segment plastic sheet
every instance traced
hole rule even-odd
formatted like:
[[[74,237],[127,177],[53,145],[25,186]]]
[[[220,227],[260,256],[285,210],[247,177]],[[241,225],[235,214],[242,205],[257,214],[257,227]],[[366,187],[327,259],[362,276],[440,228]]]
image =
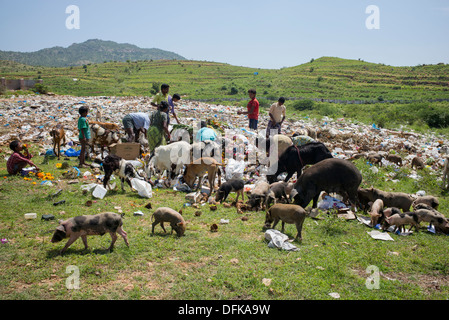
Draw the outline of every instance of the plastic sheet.
[[[132,188],[136,190],[138,192],[139,196],[146,198],[151,198],[152,196],[152,189],[151,185],[147,182],[146,181],[135,178],[134,178],[132,179],[131,180],[131,184]]]
[[[291,251],[298,251],[299,249],[294,245],[289,242],[288,241],[288,236],[275,229],[267,229],[265,233],[265,239],[269,241],[268,246],[268,247],[273,248],[277,248],[282,250]]]

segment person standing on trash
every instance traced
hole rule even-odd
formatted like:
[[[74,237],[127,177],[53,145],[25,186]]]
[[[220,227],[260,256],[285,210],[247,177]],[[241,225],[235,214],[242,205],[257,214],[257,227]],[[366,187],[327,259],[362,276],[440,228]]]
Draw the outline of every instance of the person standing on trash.
[[[168,119],[168,126],[170,123],[170,113],[171,113],[179,125],[180,123],[175,112],[175,103],[177,103],[181,98],[178,94],[174,94],[173,97],[169,95],[167,99],[168,104],[169,102],[170,109],[167,113]]]
[[[266,138],[268,139],[272,130],[277,130],[277,134],[281,134],[281,127],[286,115],[285,99],[284,97],[280,97],[276,103],[272,104],[269,110],[269,115],[270,119],[267,126],[266,133]]]
[[[141,112],[137,113],[130,113],[125,116],[122,121],[124,126],[124,129],[128,136],[127,141],[130,142],[138,142],[139,136],[141,131],[146,137],[147,131],[150,125],[150,120],[148,114]]]
[[[79,108],[79,112],[80,116],[78,120],[79,140],[81,144],[81,150],[79,158],[79,166],[82,167],[89,167],[89,165],[85,163],[85,159],[87,146],[88,142],[91,137],[90,129],[89,124],[87,119],[87,115],[89,110],[87,106],[82,106]]]
[[[157,93],[154,97],[152,102],[150,103],[151,105],[156,107],[160,106],[161,102],[164,101],[168,101],[169,84],[162,84],[161,87],[161,91]]]
[[[150,119],[150,126],[148,130],[148,140],[150,152],[153,152],[155,148],[161,145],[165,145],[164,133],[165,133],[166,139],[170,141],[170,133],[168,129],[167,112],[169,106],[167,101],[162,101],[160,105],[156,111],[152,111],[149,117]]]
[[[30,160],[33,156],[29,153],[27,145],[23,144],[20,140],[15,140],[10,143],[9,147],[14,153],[7,159],[7,170],[10,175],[15,175],[21,172],[22,169],[29,165],[36,168],[39,172],[41,170]],[[24,154],[20,153],[24,150]]]
[[[259,103],[257,99],[256,98],[256,90],[251,88],[248,92],[250,100],[247,105],[247,112],[238,110],[237,114],[246,114],[248,115],[249,123],[249,128],[255,130],[257,130],[258,121],[259,113]]]

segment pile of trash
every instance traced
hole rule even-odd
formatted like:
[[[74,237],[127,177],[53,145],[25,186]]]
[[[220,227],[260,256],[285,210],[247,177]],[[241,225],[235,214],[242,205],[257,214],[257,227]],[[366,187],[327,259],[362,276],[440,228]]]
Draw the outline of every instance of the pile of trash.
[[[89,109],[88,119],[117,124],[121,129],[122,137],[125,137],[122,120],[125,115],[132,112],[149,112],[155,109],[150,103],[151,99],[147,97],[85,97],[32,95],[34,96],[21,96],[0,100],[0,149],[8,156],[11,152],[7,146],[14,138],[39,146],[40,155],[53,155],[52,140],[49,131],[59,123],[64,127],[67,140],[67,144],[62,147],[62,155],[66,157],[77,157],[80,151],[77,126],[78,110],[81,105],[87,105]],[[414,156],[420,156],[428,167],[438,170],[442,168],[446,160],[448,142],[446,138],[437,136],[433,133],[421,134],[400,130],[396,131],[379,128],[374,124],[370,126],[341,119],[324,118],[318,121],[305,118],[298,120],[285,120],[282,127],[283,134],[290,136],[294,133],[305,135],[313,133],[314,139],[324,143],[335,158],[352,159],[372,153],[386,155],[393,152],[409,154],[403,159],[403,165],[409,165]],[[217,135],[233,141],[232,149],[222,151],[232,157],[226,157],[224,181],[233,177],[242,178],[249,183],[246,189],[250,189],[255,182],[266,174],[266,168],[248,158],[249,154],[257,148],[255,144],[256,138],[264,138],[268,115],[262,111],[259,117],[259,131],[248,130],[248,120],[246,116],[237,114],[237,108],[233,106],[219,105],[181,100],[176,107],[178,117],[185,128],[197,128],[201,120],[206,121],[208,127],[215,131]],[[170,186],[181,191],[184,187],[177,180]],[[383,158],[380,165],[396,165]],[[418,179],[419,173],[413,170],[411,176]],[[178,125],[173,119],[169,129]],[[157,185],[164,188],[163,179]],[[322,206],[329,205],[326,199]]]
[[[144,97],[94,97],[48,96],[39,95],[35,96],[21,96],[0,100],[0,124],[2,128],[0,136],[0,145],[6,146],[11,140],[19,138],[24,142],[36,142],[41,146],[43,151],[47,152],[52,146],[49,132],[55,125],[60,124],[64,126],[68,142],[63,151],[76,156],[78,138],[77,121],[79,116],[78,109],[81,105],[87,105],[90,109],[87,119],[117,124],[122,128],[122,119],[126,114],[134,112],[149,112],[155,109],[150,103],[151,99]],[[374,124],[369,126],[340,119],[331,119],[326,117],[319,121],[306,118],[299,120],[292,120],[286,119],[282,127],[282,133],[290,136],[294,133],[302,133],[306,129],[312,129],[316,134],[316,140],[323,142],[333,153],[334,157],[349,159],[362,152],[387,152],[391,150],[406,151],[412,156],[420,155],[428,166],[440,166],[444,161],[443,153],[447,153],[447,139],[437,136],[431,132],[425,135],[401,130],[395,131],[379,128]],[[264,137],[266,125],[269,119],[267,114],[262,112],[259,117],[259,127],[262,128],[258,132],[248,129],[248,121],[245,115],[237,115],[237,107],[221,105],[213,105],[201,102],[185,102],[181,101],[176,108],[176,112],[181,115],[182,125],[189,127],[196,127],[200,120],[207,121],[210,128],[214,128],[219,135],[235,137],[237,143],[247,149],[256,148],[251,142],[257,137]],[[177,125],[173,119],[171,126]],[[407,162],[412,158],[406,158]]]

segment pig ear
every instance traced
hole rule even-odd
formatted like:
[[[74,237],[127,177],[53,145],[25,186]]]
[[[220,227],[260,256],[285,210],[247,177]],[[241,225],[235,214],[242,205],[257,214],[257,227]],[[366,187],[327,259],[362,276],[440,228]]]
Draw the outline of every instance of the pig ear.
[[[64,226],[63,225],[59,225],[56,229],[56,230],[61,231],[65,233],[66,231]]]

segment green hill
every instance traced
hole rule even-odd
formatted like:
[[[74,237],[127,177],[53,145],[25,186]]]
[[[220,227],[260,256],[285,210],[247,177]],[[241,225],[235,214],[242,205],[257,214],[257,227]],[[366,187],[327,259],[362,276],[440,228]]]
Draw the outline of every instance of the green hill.
[[[180,60],[184,60],[185,58],[175,53],[154,48],[148,49],[143,49],[131,44],[121,44],[111,41],[105,41],[96,39],[92,39],[81,43],[75,43],[66,48],[58,46],[44,49],[34,52],[22,52],[0,51],[0,60],[9,60],[36,66],[58,67],[75,66],[80,66],[91,63],[101,63],[105,61],[125,61],[169,59]]]
[[[30,66],[6,61],[0,61],[0,75],[7,78],[42,78],[49,91],[60,94],[68,94],[81,96],[90,95],[135,95],[150,96],[160,83],[168,83],[171,87],[170,92],[182,94],[189,99],[219,99],[232,100],[247,99],[247,89],[256,88],[260,99],[274,100],[281,96],[289,98],[330,99],[373,101],[407,101],[443,99],[449,99],[449,65],[426,65],[411,67],[395,67],[355,60],[324,57],[298,66],[277,70],[240,67],[222,63],[185,60],[167,60],[112,62],[101,63],[72,67],[54,68]]]

